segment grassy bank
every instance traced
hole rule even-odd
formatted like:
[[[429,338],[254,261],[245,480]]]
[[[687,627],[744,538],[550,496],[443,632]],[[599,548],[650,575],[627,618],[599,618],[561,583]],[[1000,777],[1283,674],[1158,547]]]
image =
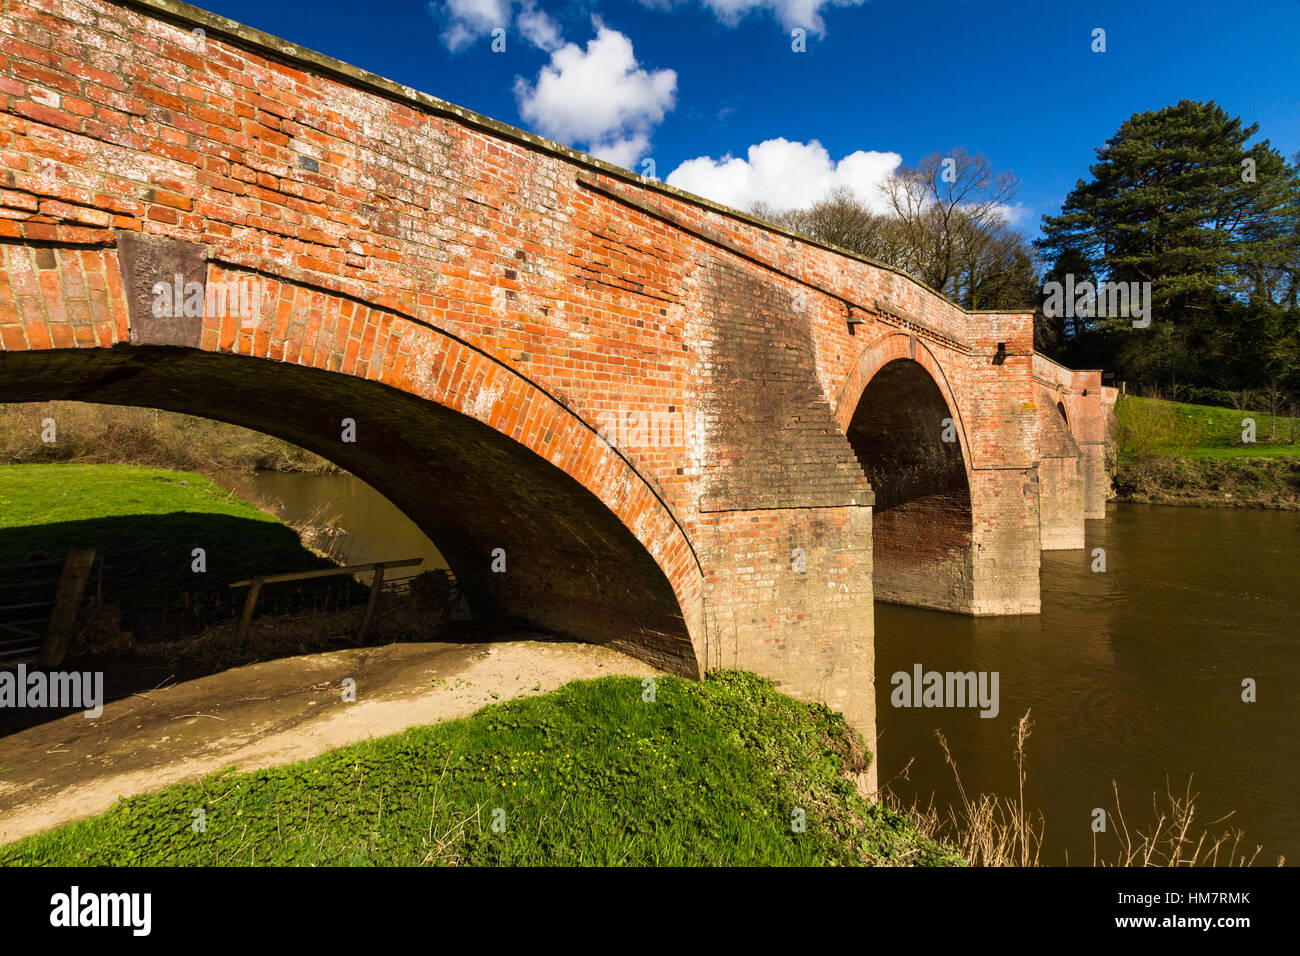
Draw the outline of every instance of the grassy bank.
[[[232,476],[249,474],[257,469],[322,473],[339,470],[329,462],[301,448],[268,435],[213,420],[153,409],[69,402],[0,405],[0,464],[23,464],[59,462],[149,465],[203,473],[220,484],[230,485]],[[48,434],[48,423],[53,421],[53,435]]]
[[[1118,401],[1115,410],[1119,451],[1122,455],[1140,457],[1144,456],[1187,457],[1202,459],[1260,458],[1300,458],[1300,419],[1284,416],[1273,417],[1263,412],[1197,405],[1131,396]],[[1246,442],[1243,438],[1247,418],[1254,422],[1254,442]]]
[[[72,545],[95,547],[103,572],[91,578],[90,593],[100,592],[104,604],[127,609],[122,622],[127,630],[143,631],[156,625],[158,616],[188,618],[194,628],[232,612],[243,599],[243,592],[229,589],[231,583],[257,575],[334,566],[331,562],[304,547],[298,533],[275,518],[217,486],[200,474],[158,468],[116,465],[48,464],[0,466],[0,564],[16,564],[40,558],[60,559]],[[203,571],[195,571],[195,549],[203,549]],[[301,589],[318,586],[307,581]]]
[[[58,464],[0,466],[0,563],[17,563],[35,555],[60,557],[74,544],[95,547],[103,560],[105,590],[186,590],[196,594],[224,589],[231,582],[257,574],[331,566],[329,562],[303,547],[295,530],[195,473],[140,466]],[[203,548],[207,570],[198,574],[192,569],[194,548]]]
[[[491,706],[473,716],[359,744],[299,764],[247,774],[222,774],[125,801],[98,817],[0,848],[0,865],[834,865],[879,864],[953,865],[962,862],[942,846],[919,835],[904,815],[863,800],[850,773],[867,766],[860,739],[837,713],[781,695],[768,680],[739,672],[717,672],[701,682],[659,677],[650,703],[640,679],[620,677],[574,682],[552,693]],[[196,810],[204,810],[205,828],[195,833]]]
[[[1119,499],[1151,503],[1300,509],[1300,433],[1296,417],[1273,417],[1262,413],[1171,402],[1130,396],[1120,400],[1115,407],[1115,451],[1111,467],[1115,491]],[[1248,418],[1254,422],[1254,442],[1244,441]]]

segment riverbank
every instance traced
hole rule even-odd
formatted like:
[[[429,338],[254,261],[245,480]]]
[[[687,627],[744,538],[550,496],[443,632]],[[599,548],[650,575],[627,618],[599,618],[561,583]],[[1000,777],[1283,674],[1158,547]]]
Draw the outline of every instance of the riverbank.
[[[325,473],[340,471],[334,464],[304,449],[271,436],[218,421],[163,410],[70,402],[0,404],[0,464],[80,463],[145,465],[201,473],[219,485],[232,487],[235,477],[261,470]]]
[[[1114,449],[1110,464],[1114,498],[1121,501],[1192,506],[1300,510],[1300,447],[1296,418],[1249,411],[1194,405],[1131,396],[1120,399],[1115,408]]]
[[[10,842],[49,828],[108,811],[120,797],[140,796],[223,769],[248,772],[315,757],[332,749],[448,719],[467,716],[495,701],[554,690],[568,681],[613,673],[644,677],[656,674],[648,665],[596,646],[551,641],[519,631],[490,642],[426,642],[342,649],[254,663],[188,680],[164,669],[136,694],[122,696],[111,674],[104,678],[108,701],[100,718],[85,718],[79,711],[4,737],[0,771],[0,843]],[[354,681],[356,702],[344,702],[340,685],[346,677]]]
[[[1282,457],[1262,458],[1182,458],[1150,456],[1145,458],[1120,461],[1113,474],[1114,500],[1137,503],[1239,508],[1258,508],[1282,510],[1300,510],[1300,460]]]
[[[18,565],[32,560],[61,558],[71,546],[94,547],[98,564],[87,588],[99,604],[140,610],[130,625],[140,632],[158,630],[162,636],[193,633],[228,616],[244,597],[229,585],[257,575],[334,567],[334,562],[305,546],[298,531],[197,473],[128,465],[59,463],[0,466],[0,565]],[[324,586],[308,582],[297,590],[299,607],[312,607]]]
[[[854,865],[959,865],[961,859],[920,834],[904,815],[863,799],[857,782],[869,759],[858,736],[837,713],[779,694],[768,680],[740,672],[718,672],[699,682],[658,675],[651,689],[633,661],[634,674],[571,682],[552,692],[519,696],[464,717],[345,747],[302,762],[246,774],[219,773],[120,802],[104,815],[0,847],[0,865]],[[310,696],[337,723],[351,720],[363,705],[343,702],[338,683],[349,667],[334,661]],[[411,694],[422,700],[450,696],[460,684],[479,680],[449,675],[423,679]],[[498,676],[528,670],[531,663],[497,661]]]

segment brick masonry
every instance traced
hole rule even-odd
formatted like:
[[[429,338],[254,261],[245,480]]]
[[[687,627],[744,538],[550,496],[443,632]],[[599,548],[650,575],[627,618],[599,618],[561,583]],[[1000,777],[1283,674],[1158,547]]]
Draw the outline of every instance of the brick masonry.
[[[1038,410],[1039,484],[1040,510],[1040,543],[1043,550],[1059,550],[1078,549],[1084,546],[1085,524],[1084,500],[1085,493],[1081,450],[1071,433],[1063,400],[1040,384],[1035,384],[1035,400]]]
[[[1077,448],[1084,519],[1105,518],[1105,503],[1109,495],[1110,483],[1106,467],[1113,407],[1117,397],[1116,389],[1102,386],[1102,372],[1098,370],[1071,370],[1038,354],[1034,360],[1034,376],[1036,384],[1044,389],[1040,396],[1042,405],[1052,404],[1067,424],[1066,436]],[[1039,419],[1053,430],[1059,430],[1056,419],[1044,413]],[[1050,439],[1040,438],[1045,446],[1062,447]],[[1075,547],[1084,546],[1080,536]],[[1077,507],[1071,503],[1068,508],[1072,513]],[[1066,505],[1057,509],[1065,512]]]
[[[880,597],[974,614],[1037,613],[1041,497],[1079,480],[1090,515],[1100,511],[1105,413],[1099,375],[1043,366],[1033,354],[1030,314],[967,312],[896,271],[791,234],[173,0],[5,0],[0,31],[0,401],[68,398],[177,409],[255,427],[318,451],[372,483],[432,535],[480,613],[618,647],[680,674],[739,665],[771,676],[789,691],[831,703],[873,735],[873,582]],[[1077,472],[1042,465],[1045,381],[1064,396]],[[1053,498],[1050,525],[1075,519]],[[506,571],[492,570],[494,549],[505,550]],[[356,441],[342,440],[344,418],[354,420]]]

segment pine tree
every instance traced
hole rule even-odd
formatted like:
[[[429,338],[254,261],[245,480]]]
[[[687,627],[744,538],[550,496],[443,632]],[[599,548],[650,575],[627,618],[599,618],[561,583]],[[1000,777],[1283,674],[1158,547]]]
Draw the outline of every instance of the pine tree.
[[[1259,130],[1210,102],[1182,101],[1171,107],[1132,115],[1098,151],[1089,182],[1079,181],[1066,199],[1059,216],[1044,218],[1043,237],[1035,244],[1053,273],[1073,272],[1077,282],[1086,279],[1152,283],[1152,328],[1135,333],[1125,316],[1088,320],[1065,333],[1100,335],[1110,364],[1133,376],[1190,381],[1215,376],[1215,350],[1226,343],[1218,324],[1224,312],[1263,297],[1277,304],[1289,294],[1294,300],[1297,225],[1300,221],[1296,170],[1266,140],[1247,146]],[[1247,357],[1235,354],[1234,366]]]

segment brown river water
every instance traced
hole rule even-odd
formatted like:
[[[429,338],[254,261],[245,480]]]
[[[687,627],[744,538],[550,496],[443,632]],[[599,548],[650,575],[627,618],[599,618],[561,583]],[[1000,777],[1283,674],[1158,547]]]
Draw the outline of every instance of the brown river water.
[[[1025,804],[1046,818],[1043,863],[1090,863],[1093,856],[1093,809],[1114,810],[1113,780],[1130,830],[1153,822],[1152,793],[1185,790],[1190,775],[1198,806],[1195,830],[1231,812],[1212,832],[1239,827],[1250,847],[1265,847],[1256,863],[1300,862],[1300,512],[1110,505],[1106,521],[1088,521],[1086,550],[1042,554],[1042,616],[979,619],[881,603],[876,607],[876,654],[880,779],[905,798],[945,806],[959,798],[933,731],[940,729],[948,739],[968,793],[1016,794],[1014,735],[1017,718],[1029,709],[1034,725],[1027,746]],[[291,521],[322,513],[350,532],[341,553],[351,563],[422,556],[428,566],[445,566],[433,544],[388,501],[353,476],[262,473],[256,479],[259,495],[280,499]],[[983,719],[976,708],[895,708],[891,676],[919,665],[927,672],[998,672],[998,716]],[[1241,700],[1246,677],[1256,682],[1256,702]],[[1105,551],[1105,573],[1092,571],[1096,547]],[[1104,835],[1098,838],[1103,857],[1117,845]],[[911,759],[907,779],[894,779]]]

